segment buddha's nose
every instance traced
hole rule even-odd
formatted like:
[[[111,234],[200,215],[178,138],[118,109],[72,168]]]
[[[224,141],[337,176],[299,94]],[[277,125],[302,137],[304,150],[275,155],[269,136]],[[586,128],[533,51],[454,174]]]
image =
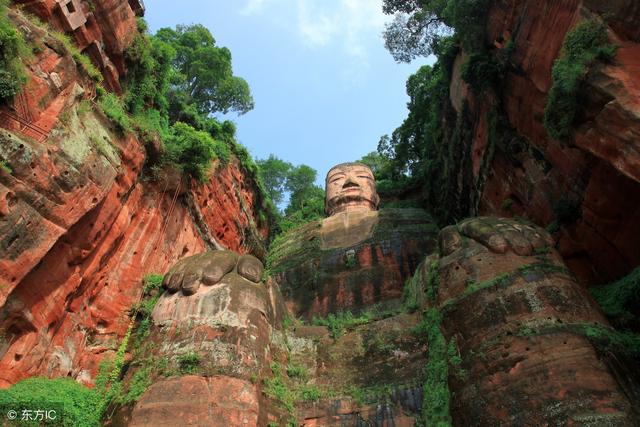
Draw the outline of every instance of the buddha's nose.
[[[347,179],[343,185],[343,187],[341,188],[345,189],[353,187],[359,187],[359,184],[351,179],[352,178],[347,178]]]

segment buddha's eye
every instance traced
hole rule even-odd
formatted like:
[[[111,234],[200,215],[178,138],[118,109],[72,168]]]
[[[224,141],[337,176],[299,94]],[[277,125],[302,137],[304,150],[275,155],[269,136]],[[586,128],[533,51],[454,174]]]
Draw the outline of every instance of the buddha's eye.
[[[343,176],[339,176],[339,177],[334,178],[329,182],[334,183],[335,183],[345,178]]]
[[[372,179],[371,178],[370,176],[359,175],[358,178],[368,179]]]

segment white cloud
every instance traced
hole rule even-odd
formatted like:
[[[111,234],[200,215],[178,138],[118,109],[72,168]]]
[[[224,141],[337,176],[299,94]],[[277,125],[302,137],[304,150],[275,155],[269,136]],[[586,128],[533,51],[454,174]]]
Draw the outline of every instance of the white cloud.
[[[328,15],[325,10],[319,9],[313,0],[298,0],[298,27],[304,43],[312,47],[326,45],[332,38],[338,30],[338,23],[334,15]]]
[[[262,11],[268,0],[247,0],[246,4],[239,12],[240,14],[247,15],[251,15],[256,14]]]
[[[381,36],[385,24],[390,18],[382,13],[382,0],[248,0],[240,13],[247,15],[260,15],[260,19],[269,19],[295,32],[295,37],[305,46],[310,49],[321,49],[330,46],[338,54],[344,55],[351,60],[343,71],[345,80],[355,84],[363,78],[362,73],[369,68],[369,49],[379,49],[383,44]]]
[[[334,43],[342,46],[348,55],[362,60],[366,60],[366,41],[373,36],[378,37],[383,29],[386,18],[382,11],[381,0],[297,0],[298,12],[298,27],[304,43],[311,47],[319,47]]]

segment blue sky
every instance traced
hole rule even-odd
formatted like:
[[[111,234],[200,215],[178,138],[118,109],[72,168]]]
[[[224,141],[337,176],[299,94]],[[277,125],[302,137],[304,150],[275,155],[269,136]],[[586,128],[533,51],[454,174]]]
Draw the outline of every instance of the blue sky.
[[[382,14],[380,0],[145,0],[147,21],[153,33],[160,27],[199,23],[210,29],[218,45],[228,47],[232,52],[234,74],[247,79],[255,101],[255,108],[244,115],[230,117],[238,125],[237,137],[249,150],[254,158],[265,158],[271,153],[294,164],[307,164],[318,171],[318,184],[323,185],[324,176],[330,167],[338,163],[356,160],[376,148],[381,135],[392,132],[402,121],[407,114],[405,86],[406,78],[427,61],[415,61],[411,64],[397,64],[385,49],[381,34],[389,17]]]

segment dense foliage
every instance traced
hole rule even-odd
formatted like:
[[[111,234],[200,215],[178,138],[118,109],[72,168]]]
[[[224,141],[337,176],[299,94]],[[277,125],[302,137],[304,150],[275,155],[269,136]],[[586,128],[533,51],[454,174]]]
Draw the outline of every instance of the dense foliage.
[[[579,94],[582,85],[591,67],[599,61],[611,61],[615,54],[615,47],[609,42],[605,24],[599,20],[593,19],[579,24],[566,35],[560,58],[554,64],[552,71],[553,85],[550,91],[545,110],[544,123],[545,127],[551,136],[556,139],[568,138],[571,127],[575,120],[580,103]]]
[[[201,181],[206,181],[207,173],[214,159],[219,159],[225,163],[229,158],[229,147],[223,142],[215,139],[207,132],[199,131],[188,125],[181,122],[176,122],[171,128],[170,134],[165,140],[167,157],[176,164],[182,165],[183,172]]]
[[[423,319],[416,332],[424,335],[429,344],[427,364],[425,368],[425,379],[423,387],[423,396],[422,409],[419,424],[423,426],[437,426],[442,427],[453,426],[450,414],[450,405],[451,395],[448,384],[449,368],[449,355],[447,342],[440,329],[441,321],[441,314],[436,308],[425,310]]]
[[[484,22],[489,0],[383,0],[383,12],[394,16],[394,21],[387,25],[384,35],[386,47],[397,61],[408,62],[417,57],[437,53],[435,48],[442,37],[451,35],[454,31],[468,50],[475,51],[482,43],[482,37],[477,37],[484,30]]]
[[[615,326],[640,332],[640,268],[636,268],[631,273],[617,281],[607,285],[594,287],[590,289],[592,294],[601,307],[604,313],[612,322]]]
[[[283,204],[285,194],[289,195],[288,205],[284,210],[284,214],[280,213],[276,219],[275,232],[283,232],[304,223],[324,217],[324,206],[325,194],[324,190],[316,185],[317,171],[304,164],[295,166],[278,158],[272,154],[266,159],[257,161],[260,179],[265,187],[265,191],[276,204]]]
[[[457,191],[458,175],[462,169],[464,157],[462,150],[463,143],[468,136],[467,131],[451,106],[449,98],[449,84],[453,62],[458,51],[458,39],[454,36],[439,39],[433,47],[438,56],[438,60],[433,66],[425,65],[409,78],[406,85],[409,101],[407,105],[409,112],[402,124],[389,136],[385,135],[379,141],[378,152],[382,159],[374,159],[379,165],[375,173],[379,191],[382,197],[399,194],[408,189],[420,189],[423,205],[428,207],[440,223],[454,222],[456,211],[450,207],[457,203],[455,196]]]
[[[100,425],[101,412],[95,409],[99,406],[100,398],[99,394],[69,378],[63,378],[51,379],[34,377],[18,382],[8,389],[0,391],[0,406],[3,416],[10,410],[18,411],[18,419],[15,425],[26,426],[32,425],[35,426],[43,424],[37,421],[20,421],[22,409],[34,410],[56,410],[56,420],[47,423],[46,425],[71,427],[94,427]]]
[[[0,3],[0,103],[5,103],[11,100],[15,94],[17,94],[26,81],[26,77],[24,71],[24,66],[21,59],[27,55],[28,51],[23,36],[15,27],[8,17],[8,0],[2,0]]]
[[[212,162],[217,158],[224,164],[232,152],[247,163],[245,167],[251,171],[252,162],[247,153],[235,141],[235,126],[229,121],[220,122],[212,114],[233,111],[243,114],[254,106],[247,83],[232,73],[231,55],[228,49],[216,46],[215,40],[208,30],[201,25],[179,26],[175,29],[162,28],[154,36],[148,33],[146,23],[140,19],[138,26],[139,33],[125,53],[128,72],[128,78],[124,85],[125,92],[123,99],[100,90],[99,104],[122,132],[137,130],[147,142],[162,141],[164,148],[161,163],[174,165],[186,175],[201,181],[205,180]]]
[[[382,199],[400,203],[407,197],[411,197],[412,205],[419,204],[428,209],[441,225],[449,224],[473,214],[495,147],[504,136],[512,137],[507,126],[496,126],[502,123],[499,97],[494,99],[498,104],[495,110],[494,119],[490,121],[489,140],[485,158],[487,164],[483,163],[476,177],[473,172],[470,146],[473,138],[468,105],[465,99],[454,109],[451,103],[450,89],[453,64],[462,47],[469,57],[461,68],[461,76],[480,100],[487,90],[499,88],[510,65],[510,56],[514,46],[510,40],[499,50],[484,44],[484,33],[489,0],[420,0],[410,1],[384,0],[384,13],[395,14],[395,21],[387,27],[385,34],[386,46],[397,61],[409,61],[417,56],[435,54],[438,61],[432,66],[424,66],[408,79],[406,86],[409,101],[407,105],[409,112],[402,124],[389,135],[385,135],[379,140],[378,151],[383,160],[371,159],[382,165],[375,174]]]

